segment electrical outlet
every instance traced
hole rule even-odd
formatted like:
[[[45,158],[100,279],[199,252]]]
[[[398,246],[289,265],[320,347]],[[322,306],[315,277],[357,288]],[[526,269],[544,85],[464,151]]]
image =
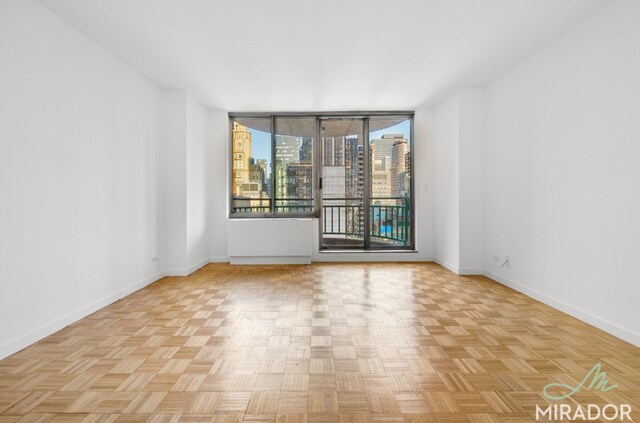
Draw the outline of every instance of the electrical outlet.
[[[498,255],[493,255],[492,258],[493,262],[498,263],[500,262],[500,259]]]
[[[156,256],[151,258],[151,263],[157,263],[158,261],[158,257]]]

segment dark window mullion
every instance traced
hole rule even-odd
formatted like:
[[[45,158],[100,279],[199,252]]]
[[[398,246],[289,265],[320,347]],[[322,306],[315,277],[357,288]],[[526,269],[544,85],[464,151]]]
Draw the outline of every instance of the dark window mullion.
[[[363,127],[363,181],[364,187],[363,191],[364,223],[364,249],[366,250],[370,248],[371,216],[370,205],[371,201],[370,182],[371,173],[370,170],[371,166],[370,161],[371,157],[369,153],[369,119],[365,118],[362,123]]]
[[[276,138],[275,131],[275,116],[271,114],[270,118],[271,122],[271,164],[272,168],[271,181],[271,203],[270,213],[273,214],[276,212],[276,171],[277,173],[276,164],[276,151],[275,142]]]

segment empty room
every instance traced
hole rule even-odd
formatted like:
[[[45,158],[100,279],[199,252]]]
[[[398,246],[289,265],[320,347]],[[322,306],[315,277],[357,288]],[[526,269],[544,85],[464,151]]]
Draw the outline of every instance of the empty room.
[[[640,0],[0,0],[0,422],[97,422],[476,423],[583,421],[640,421]]]

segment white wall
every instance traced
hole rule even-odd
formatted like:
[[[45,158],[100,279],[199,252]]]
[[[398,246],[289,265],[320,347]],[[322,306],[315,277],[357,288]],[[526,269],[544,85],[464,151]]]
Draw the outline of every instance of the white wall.
[[[418,260],[430,261],[434,259],[435,253],[435,199],[434,192],[436,160],[434,151],[435,131],[435,117],[432,108],[419,108],[415,111],[414,122],[413,156],[415,177],[414,184],[414,189],[416,216],[415,220],[416,248],[418,252]]]
[[[457,93],[452,95],[435,109],[434,153],[435,163],[434,189],[435,215],[435,261],[450,269],[457,272],[460,266],[460,244],[459,209],[460,203],[459,182],[459,97]]]
[[[210,174],[209,179],[211,183],[211,219],[210,256],[211,260],[225,262],[229,260],[227,250],[227,228],[229,200],[229,165],[229,137],[228,116],[226,112],[218,110],[210,110],[209,117],[211,127],[209,144],[210,148],[208,155],[209,161],[208,167]]]
[[[483,90],[479,88],[467,88],[456,91],[435,108],[435,125],[433,141],[435,156],[434,167],[435,195],[435,260],[442,265],[459,274],[481,274],[483,270],[482,239],[482,205],[483,121]]]
[[[317,232],[317,219],[266,219],[261,218],[257,219],[230,219],[228,225],[228,250],[230,264],[307,264],[311,263],[313,232],[315,228]]]
[[[190,94],[181,90],[170,90],[161,92],[161,116],[157,175],[159,187],[158,192],[158,227],[160,244],[159,260],[162,270],[171,275],[187,275],[209,262],[210,253],[211,219],[211,192],[212,184],[207,167],[209,158],[210,126],[209,111]]]
[[[28,0],[0,1],[0,359],[155,279],[160,269],[150,259],[156,255],[155,145],[157,122],[158,91],[156,87],[37,3]]]
[[[211,218],[211,192],[212,182],[208,174],[207,167],[209,160],[208,144],[210,140],[211,123],[207,109],[190,94],[187,98],[186,110],[187,122],[186,184],[187,188],[186,194],[187,214],[186,218],[187,228],[187,258],[189,267],[199,267],[209,262],[210,254]]]
[[[187,203],[186,199],[187,175],[187,94],[183,91],[163,91],[160,96],[160,129],[159,133],[157,177],[158,183],[158,230],[159,248],[158,257],[161,268],[175,274],[186,272],[188,258],[187,239]]]
[[[459,91],[459,187],[459,274],[481,274],[483,270],[483,223],[482,190],[484,119],[484,89],[478,88],[467,88]]]
[[[486,92],[486,127],[484,181],[484,265],[489,275],[558,308],[634,343],[640,346],[640,165],[640,53],[640,1],[622,0],[613,3],[493,83]],[[512,257],[511,267],[498,268],[491,258],[493,254]]]

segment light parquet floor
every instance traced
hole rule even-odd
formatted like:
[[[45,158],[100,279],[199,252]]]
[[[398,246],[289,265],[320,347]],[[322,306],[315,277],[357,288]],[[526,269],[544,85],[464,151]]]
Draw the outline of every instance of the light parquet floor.
[[[232,266],[214,263],[185,278],[167,277],[105,308],[0,362],[0,422],[294,422],[533,422],[535,404],[548,404],[540,392],[551,381],[577,384],[596,362],[601,362],[610,382],[619,386],[608,393],[581,391],[565,403],[631,403],[635,422],[640,420],[640,349],[483,277],[459,277],[435,264],[315,264],[307,266]]]

